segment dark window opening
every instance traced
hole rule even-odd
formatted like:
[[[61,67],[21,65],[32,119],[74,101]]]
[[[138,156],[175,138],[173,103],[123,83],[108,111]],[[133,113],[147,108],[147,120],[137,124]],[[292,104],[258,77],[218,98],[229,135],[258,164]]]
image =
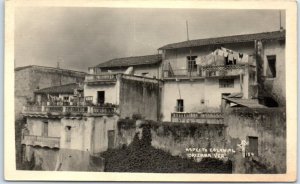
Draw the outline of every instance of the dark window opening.
[[[233,88],[234,86],[234,79],[219,79],[219,88]]]
[[[197,71],[197,67],[196,60],[197,56],[187,56],[188,64],[188,70],[189,72],[196,71]]]
[[[276,56],[274,55],[272,56],[267,56],[268,64],[267,68],[267,72],[266,74],[268,78],[275,78],[276,76]]]
[[[97,94],[97,103],[100,104],[104,104],[105,102],[105,91],[98,91]]]
[[[177,112],[183,112],[184,110],[184,103],[183,99],[177,99],[177,107],[176,108]]]
[[[248,148],[248,153],[251,154],[249,155],[254,154],[254,156],[258,156],[258,137],[249,136],[248,139],[249,143]]]

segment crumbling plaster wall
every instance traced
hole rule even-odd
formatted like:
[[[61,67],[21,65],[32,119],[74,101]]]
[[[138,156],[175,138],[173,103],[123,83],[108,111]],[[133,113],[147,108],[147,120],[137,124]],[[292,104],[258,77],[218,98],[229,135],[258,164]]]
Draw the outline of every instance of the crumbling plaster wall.
[[[269,41],[267,42],[263,42],[263,56],[264,76],[266,76],[266,72],[268,67],[268,61],[267,56],[275,55],[276,57],[276,77],[274,78],[268,78],[266,77],[264,82],[265,88],[279,104],[281,106],[285,106],[286,104],[286,90],[285,65],[286,64],[285,57],[285,43],[282,41]]]
[[[224,124],[208,124],[186,123],[177,123],[163,122],[161,123],[152,121],[147,123],[149,124],[151,131],[152,141],[151,143],[153,147],[166,151],[175,156],[187,157],[188,152],[185,150],[188,148],[226,148],[226,142],[225,138],[226,134]],[[118,123],[118,127],[119,131],[117,139],[117,143],[119,147],[125,145],[129,145],[132,141],[136,133],[139,132],[141,135],[141,128],[139,120],[136,122],[132,120],[120,120]]]
[[[224,122],[227,127],[227,137],[228,145],[232,145],[236,147],[242,140],[247,140],[249,136],[258,137],[258,155],[253,156],[253,159],[262,165],[271,172],[280,173],[286,173],[286,117],[284,108],[266,108],[260,109],[238,108],[234,108],[232,109],[227,109],[226,114],[224,117]],[[233,164],[236,165],[234,170],[239,173],[244,172],[251,172],[245,169],[246,162],[252,159],[250,158],[241,158],[235,157],[236,162],[240,162],[240,164]]]
[[[119,105],[120,113],[120,117],[123,118],[129,117],[130,118],[135,114],[139,114],[146,119],[153,120],[157,120],[159,111],[160,103],[160,90],[159,83],[146,82],[127,79],[122,78],[120,85],[120,107]]]

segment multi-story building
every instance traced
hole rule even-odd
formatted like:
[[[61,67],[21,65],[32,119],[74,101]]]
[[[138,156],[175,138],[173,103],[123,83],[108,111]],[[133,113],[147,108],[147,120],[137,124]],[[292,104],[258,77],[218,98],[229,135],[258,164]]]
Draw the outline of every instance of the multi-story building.
[[[225,104],[223,97],[238,105],[245,106],[249,105],[262,107],[258,103],[258,96],[268,99],[272,99],[282,106],[285,102],[285,41],[285,30],[280,31],[252,34],[193,40],[169,44],[158,49],[162,51],[162,65],[163,73],[162,78],[164,82],[162,94],[162,112],[164,121],[170,121],[172,116],[178,121],[178,117],[189,118],[201,116],[201,114],[197,115],[197,112],[221,112]],[[267,106],[273,104],[263,103]],[[175,113],[177,112],[186,112],[184,113]]]
[[[91,161],[96,156],[100,153],[110,148],[114,148],[118,130],[117,123],[120,118],[141,118],[157,120],[157,115],[159,111],[159,92],[160,81],[156,79],[138,76],[116,73],[103,73],[99,74],[86,75],[83,91],[80,84],[70,84],[46,88],[35,91],[35,95],[36,103],[24,107],[23,111],[23,115],[26,119],[25,135],[22,135],[22,144],[25,145],[26,160],[30,160],[34,154],[35,160],[43,160],[43,162],[39,162],[42,168],[47,168],[47,170],[89,170]],[[51,156],[42,149],[35,147],[50,148]],[[76,162],[72,159],[65,160],[64,157],[76,158]],[[53,160],[52,164],[49,164],[49,160]]]
[[[35,90],[36,105],[24,107],[23,114],[27,119],[27,128],[29,133],[22,140],[23,144],[29,146],[44,146],[52,148],[58,148],[60,152],[67,150],[76,150],[85,155],[96,155],[105,150],[115,147],[114,143],[117,136],[117,123],[119,119],[126,119],[134,117],[158,121],[185,122],[223,124],[223,110],[229,106],[233,107],[238,106],[254,107],[285,106],[285,31],[281,31],[214,38],[193,40],[169,44],[158,49],[162,53],[158,55],[142,56],[114,59],[89,68],[83,84],[70,84]],[[70,151],[75,157],[84,162],[88,162],[85,157],[83,158]]]
[[[34,92],[35,90],[53,86],[56,86],[71,83],[82,82],[84,81],[85,73],[83,72],[76,71],[58,68],[40,66],[32,65],[21,67],[15,68],[15,115],[16,119],[20,119],[20,114],[22,111],[22,106],[26,105],[27,102],[31,102],[35,101],[34,96]]]

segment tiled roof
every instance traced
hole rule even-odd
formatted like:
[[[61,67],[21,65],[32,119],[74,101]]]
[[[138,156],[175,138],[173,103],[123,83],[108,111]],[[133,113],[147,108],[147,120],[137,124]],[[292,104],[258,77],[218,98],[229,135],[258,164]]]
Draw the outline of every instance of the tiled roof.
[[[253,99],[249,99],[233,98],[223,97],[223,99],[225,99],[236,104],[246,107],[253,108],[265,108],[267,107],[258,103],[258,100]]]
[[[192,47],[210,45],[218,44],[235,43],[248,42],[256,40],[261,40],[261,39],[265,40],[276,39],[281,39],[281,40],[285,39],[285,31],[283,30],[284,31],[267,32],[251,34],[236,35],[213,38],[200,39],[194,40],[185,41],[176,43],[168,44],[158,49],[162,50],[173,49],[179,48]]]
[[[28,66],[24,66],[15,68],[15,71],[19,71],[24,69],[31,68],[43,70],[50,70],[59,72],[70,73],[76,74],[81,76],[84,77],[86,73],[84,72],[72,70],[59,68],[51,67],[44,66],[32,65],[26,65]]]
[[[145,65],[156,64],[162,61],[162,56],[161,54],[158,54],[154,55],[136,56],[130,57],[118,58],[107,61],[96,66],[97,67],[103,68],[116,67],[125,67],[141,65]]]
[[[40,89],[35,91],[35,93],[40,94],[72,94],[74,93],[74,89],[76,89],[80,88],[79,84],[77,83],[69,83],[71,84],[67,84],[58,86],[54,86],[46,88]]]

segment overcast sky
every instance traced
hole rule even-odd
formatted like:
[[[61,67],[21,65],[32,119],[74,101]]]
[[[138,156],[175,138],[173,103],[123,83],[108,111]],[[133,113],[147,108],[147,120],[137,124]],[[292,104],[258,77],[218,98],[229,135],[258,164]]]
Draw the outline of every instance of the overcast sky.
[[[254,33],[279,30],[279,11],[267,10],[219,10],[179,9],[133,9],[101,8],[56,8],[36,7],[34,8],[20,8],[16,9],[15,20],[15,63],[16,67],[28,65],[56,66],[59,60],[61,68],[65,68],[77,70],[86,71],[89,66],[94,66],[110,59],[121,57],[156,54],[159,47],[167,44],[186,40],[186,19],[188,22],[190,39],[194,39],[250,33]],[[282,22],[284,28],[285,26],[285,14],[282,10]]]

